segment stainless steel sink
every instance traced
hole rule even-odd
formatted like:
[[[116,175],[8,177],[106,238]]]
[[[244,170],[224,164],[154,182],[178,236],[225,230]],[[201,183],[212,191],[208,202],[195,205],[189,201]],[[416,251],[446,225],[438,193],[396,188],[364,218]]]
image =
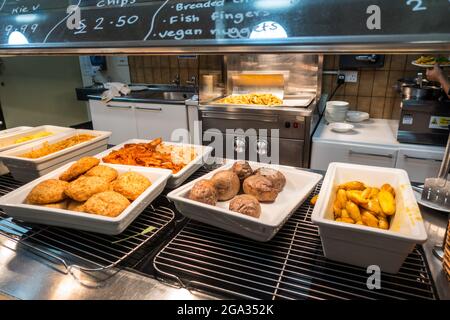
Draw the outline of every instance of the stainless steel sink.
[[[193,93],[185,92],[164,92],[163,94],[163,98],[164,100],[179,101],[183,101],[192,98],[192,97],[194,94]]]

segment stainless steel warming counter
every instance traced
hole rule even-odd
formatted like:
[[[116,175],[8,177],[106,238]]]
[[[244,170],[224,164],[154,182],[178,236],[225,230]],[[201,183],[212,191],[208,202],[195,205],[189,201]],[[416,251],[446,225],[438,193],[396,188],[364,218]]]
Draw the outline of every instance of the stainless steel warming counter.
[[[365,270],[336,263],[327,263],[323,258],[317,231],[311,224],[308,217],[311,211],[309,204],[305,203],[274,240],[266,244],[252,242],[195,222],[184,222],[172,233],[167,234],[162,243],[146,249],[149,256],[136,252],[119,266],[106,271],[81,272],[71,267],[71,273],[65,273],[65,268],[60,261],[49,259],[44,252],[68,259],[76,259],[70,246],[76,241],[89,255],[97,255],[101,242],[94,246],[89,240],[90,234],[86,234],[86,239],[79,239],[79,233],[56,228],[36,228],[37,232],[19,243],[0,234],[0,293],[19,299],[212,299],[230,297],[260,298],[269,294],[274,299],[292,298],[311,299],[334,295],[336,299],[347,297],[401,299],[433,298],[450,299],[450,286],[443,273],[441,263],[432,255],[431,248],[444,236],[447,220],[445,215],[422,208],[429,239],[422,249],[414,250],[401,272],[396,276],[383,275],[382,280],[383,289],[378,293],[365,288]],[[57,231],[53,239],[59,242],[42,246],[42,253],[27,249],[25,243],[34,243]],[[13,181],[3,178],[0,182],[2,192],[14,187]],[[252,267],[251,275],[241,277]],[[267,280],[276,276],[273,285]],[[272,287],[272,294],[263,292]],[[231,288],[240,288],[238,292],[233,292]],[[354,276],[361,282],[351,281]],[[252,282],[254,278],[259,279],[258,283]],[[156,202],[165,201],[164,196]],[[0,216],[2,223],[6,217]],[[200,256],[204,257],[199,260],[194,258]],[[206,172],[203,168],[198,174]],[[181,254],[182,258],[173,259]],[[288,253],[289,258],[282,258]],[[182,283],[186,288],[179,288]],[[175,279],[174,274],[181,278]]]

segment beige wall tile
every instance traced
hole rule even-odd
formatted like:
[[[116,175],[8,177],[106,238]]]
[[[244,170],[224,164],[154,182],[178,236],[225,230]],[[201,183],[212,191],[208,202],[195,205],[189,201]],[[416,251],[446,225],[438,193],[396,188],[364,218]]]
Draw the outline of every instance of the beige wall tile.
[[[404,77],[404,72],[402,71],[390,71],[389,76],[388,84],[387,86],[386,97],[396,97],[399,95],[395,89],[394,86],[397,84],[398,80]]]
[[[323,69],[326,70],[332,70],[336,69],[335,62],[335,55],[326,55],[324,56],[324,60]]]
[[[358,97],[357,100],[357,110],[370,113],[371,101],[372,98],[370,97]]]
[[[386,95],[387,87],[389,76],[389,72],[387,71],[375,71],[373,88],[372,95],[374,97],[385,97]]]
[[[346,96],[348,95],[344,96],[343,100],[348,102],[350,110],[357,110],[357,97],[355,96]]]
[[[392,115],[392,113],[395,101],[395,98],[391,98],[387,97],[386,99],[385,97],[385,102],[384,106],[383,117],[385,119],[391,119]]]
[[[344,93],[345,91],[345,96],[357,96],[358,94],[359,83],[346,83],[345,86]]]
[[[390,70],[401,71],[405,70],[406,63],[407,57],[406,55],[392,55],[391,64],[391,66]]]
[[[371,118],[383,118],[383,114],[385,105],[385,97],[372,97],[370,109],[370,114]]]
[[[358,91],[358,96],[363,97],[371,97],[372,95],[373,86],[374,80],[374,75],[375,75],[374,71],[361,71],[360,74],[359,86]]]

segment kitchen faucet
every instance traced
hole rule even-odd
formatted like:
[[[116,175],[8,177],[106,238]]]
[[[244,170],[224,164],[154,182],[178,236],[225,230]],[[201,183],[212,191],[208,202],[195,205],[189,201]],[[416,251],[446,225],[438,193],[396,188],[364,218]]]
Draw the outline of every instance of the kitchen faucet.
[[[179,73],[178,75],[177,73],[176,78],[171,82],[177,85],[178,86],[180,86],[180,82],[181,84]]]
[[[187,80],[186,83],[188,85],[196,86],[197,82],[197,80],[196,76],[192,76],[191,79],[192,80]]]

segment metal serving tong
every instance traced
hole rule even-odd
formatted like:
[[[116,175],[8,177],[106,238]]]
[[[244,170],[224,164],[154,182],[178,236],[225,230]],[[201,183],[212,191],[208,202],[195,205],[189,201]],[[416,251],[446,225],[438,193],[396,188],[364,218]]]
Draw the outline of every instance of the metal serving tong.
[[[449,169],[450,161],[450,132],[446,147],[443,160],[440,168],[439,173],[437,178],[427,178],[425,182],[421,197],[423,202],[428,202],[434,206],[442,208],[444,210],[450,210],[450,184],[447,178]]]

